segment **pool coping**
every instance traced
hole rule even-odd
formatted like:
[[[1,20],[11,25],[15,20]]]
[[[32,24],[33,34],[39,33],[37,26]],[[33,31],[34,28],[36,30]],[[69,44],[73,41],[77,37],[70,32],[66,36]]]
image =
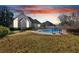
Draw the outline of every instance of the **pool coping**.
[[[61,35],[61,33],[49,33],[37,31],[32,31],[33,33],[45,35]]]

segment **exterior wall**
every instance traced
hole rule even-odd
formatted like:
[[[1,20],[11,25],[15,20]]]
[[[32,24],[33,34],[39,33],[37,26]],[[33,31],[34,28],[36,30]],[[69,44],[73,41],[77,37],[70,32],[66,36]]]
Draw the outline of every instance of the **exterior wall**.
[[[38,28],[36,22],[34,25],[35,30],[36,29]]]
[[[13,28],[18,28],[18,18],[17,18],[13,20]]]
[[[31,24],[29,20],[26,20],[26,28],[30,28],[30,24]]]
[[[19,28],[22,29],[26,29],[26,23],[25,19],[22,19],[19,23]]]
[[[42,24],[37,24],[38,27],[42,26],[40,25]]]
[[[29,22],[29,26],[30,28],[33,27],[33,24],[30,20]]]
[[[33,26],[32,22],[30,21],[28,17],[26,19],[26,28],[32,28]]]
[[[34,29],[36,29],[40,28],[40,24],[35,23],[34,25]]]

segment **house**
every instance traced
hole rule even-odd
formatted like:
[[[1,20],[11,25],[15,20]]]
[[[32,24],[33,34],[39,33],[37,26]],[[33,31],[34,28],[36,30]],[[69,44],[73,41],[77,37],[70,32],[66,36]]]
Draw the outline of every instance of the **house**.
[[[40,28],[41,23],[37,20],[35,19],[30,18],[32,17],[28,17],[31,22],[31,27],[32,29],[36,29]]]
[[[33,24],[35,29],[36,29],[40,28],[41,24],[38,20],[34,19]]]
[[[13,22],[11,28],[18,29],[25,29],[30,27],[31,25],[31,23],[28,17],[23,14],[21,14],[19,15],[13,19]]]
[[[52,28],[56,26],[52,23],[48,21],[45,21],[47,22],[44,22],[41,24],[41,28]]]
[[[32,17],[26,16],[26,15],[22,13],[23,14],[21,14],[14,18],[12,25],[10,27],[14,29],[30,29],[28,28],[34,29],[40,27],[40,22],[31,18]]]

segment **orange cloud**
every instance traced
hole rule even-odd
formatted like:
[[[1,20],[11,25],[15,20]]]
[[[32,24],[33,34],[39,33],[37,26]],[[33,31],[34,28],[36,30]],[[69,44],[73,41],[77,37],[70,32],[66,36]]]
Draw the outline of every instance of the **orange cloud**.
[[[22,11],[23,11],[27,13],[36,14],[47,14],[58,13],[62,13],[73,12],[77,11],[77,9],[69,8],[51,8],[53,7],[50,8],[46,6],[38,5],[30,5],[26,6],[22,6]]]
[[[53,9],[46,9],[38,10],[26,9],[22,10],[25,12],[29,12],[33,14],[44,14],[57,13],[61,13],[74,12],[78,10],[74,9],[64,8],[60,9],[57,8]]]

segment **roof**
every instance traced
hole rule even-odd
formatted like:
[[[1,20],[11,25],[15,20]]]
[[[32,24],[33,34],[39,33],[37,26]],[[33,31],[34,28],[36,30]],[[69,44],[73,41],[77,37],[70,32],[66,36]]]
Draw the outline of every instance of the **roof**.
[[[34,19],[30,18],[32,17],[27,16],[32,23],[35,23],[40,24],[40,22],[38,20]]]
[[[31,18],[31,17],[24,15],[26,14],[21,13],[21,14],[15,17],[16,18],[14,19],[19,18],[19,20],[20,20],[24,19],[22,18],[27,19],[27,18],[33,23],[41,24],[40,23],[38,20],[34,19]]]
[[[20,14],[14,18],[14,19],[18,18],[21,19],[26,17],[27,16],[23,13]]]
[[[41,24],[43,24],[47,26],[56,26],[54,24],[48,21],[45,22]]]
[[[27,16],[29,20],[33,23],[34,21],[31,17]]]
[[[41,24],[38,20],[34,19],[33,22],[39,24]]]

